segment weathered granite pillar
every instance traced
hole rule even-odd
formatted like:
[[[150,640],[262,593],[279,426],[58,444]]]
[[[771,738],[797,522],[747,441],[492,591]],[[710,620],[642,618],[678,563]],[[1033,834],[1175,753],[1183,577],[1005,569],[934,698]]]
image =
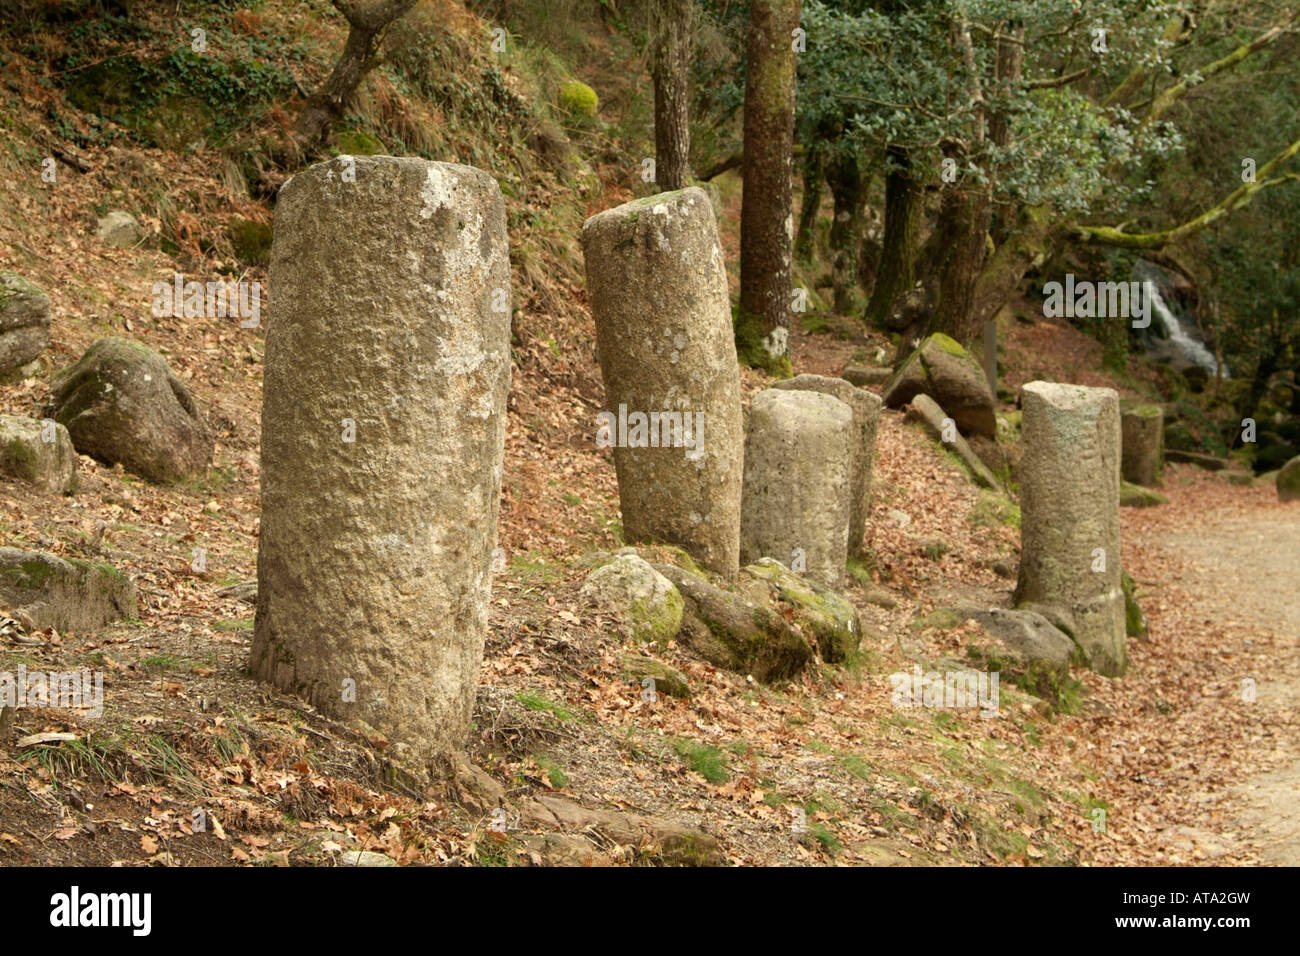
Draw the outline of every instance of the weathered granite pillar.
[[[1122,593],[1119,526],[1120,436],[1118,395],[1114,390],[1033,381],[1022,388],[1023,429],[1020,480],[1022,523],[1022,550],[1016,604],[1047,608],[1049,619],[1064,626],[1096,671],[1113,676],[1122,672],[1126,663],[1124,598]]]
[[[834,589],[842,585],[847,556],[852,478],[853,416],[850,407],[832,396],[815,392],[769,389],[755,396],[751,405],[744,463],[744,494],[741,524],[741,560],[747,565],[768,556]]]
[[[597,445],[613,447],[625,538],[630,542],[657,540],[681,546],[697,560],[729,578],[738,572],[743,433],[739,380],[725,269],[715,219],[706,193],[693,187],[631,202],[592,217],[584,224],[582,241],[600,364],[606,393],[596,435]]]
[[[510,358],[509,264],[503,199],[494,180],[480,169],[417,159],[376,156],[336,158],[296,174],[279,192],[270,270],[271,307],[266,345],[262,443],[262,514],[258,561],[259,592],[251,662],[254,675],[306,698],[324,713],[390,737],[400,751],[422,760],[463,745],[470,726],[486,629],[492,551],[496,542]]]

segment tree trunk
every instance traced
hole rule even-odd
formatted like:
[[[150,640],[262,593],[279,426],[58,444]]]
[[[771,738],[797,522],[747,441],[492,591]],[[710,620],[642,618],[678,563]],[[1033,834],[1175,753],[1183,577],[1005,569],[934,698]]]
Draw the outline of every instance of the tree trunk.
[[[886,327],[895,302],[915,283],[917,254],[919,250],[924,208],[924,192],[921,183],[913,176],[907,151],[899,145],[889,145],[888,152],[891,162],[885,185],[884,233],[881,254],[871,295],[866,311],[867,323],[878,328]]]
[[[991,209],[991,197],[985,185],[972,185],[969,189],[956,183],[942,190],[938,218],[928,244],[929,274],[927,280],[931,285],[934,307],[928,331],[945,333],[964,346],[972,343],[984,324],[974,316],[975,289],[987,255],[987,238]]]
[[[347,19],[350,27],[344,49],[330,76],[308,99],[295,124],[295,134],[300,144],[306,149],[313,147],[322,139],[331,123],[340,117],[365,76],[375,64],[375,54],[386,29],[415,5],[416,0],[374,0],[367,4],[350,3],[343,0],[332,0],[333,4]]]
[[[789,332],[791,309],[791,250],[793,235],[791,184],[796,65],[792,34],[799,24],[799,0],[751,0],[747,44],[747,68],[744,109],[744,180],[741,225],[741,286],[736,346],[743,362],[781,374],[788,371]]]
[[[810,145],[805,154],[802,169],[802,181],[803,185],[800,218],[794,246],[794,255],[801,264],[808,265],[812,262],[815,238],[814,230],[821,203],[825,175],[823,150]]]
[[[827,179],[834,201],[834,215],[829,242],[833,253],[833,307],[836,312],[843,315],[853,311],[863,219],[864,183],[857,155],[853,153],[843,153],[827,164]]]
[[[656,154],[656,182],[665,192],[685,188],[689,180],[690,118],[689,69],[694,9],[694,0],[663,0],[658,5],[653,54],[654,119]]]

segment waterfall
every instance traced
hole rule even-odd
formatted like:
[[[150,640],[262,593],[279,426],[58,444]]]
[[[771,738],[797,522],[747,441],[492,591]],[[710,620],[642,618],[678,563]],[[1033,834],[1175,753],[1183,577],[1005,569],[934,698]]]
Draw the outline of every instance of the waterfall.
[[[1176,368],[1199,366],[1214,376],[1219,367],[1214,355],[1194,333],[1195,326],[1191,320],[1180,315],[1178,310],[1167,303],[1162,293],[1169,285],[1162,269],[1146,260],[1139,260],[1135,267],[1134,277],[1145,284],[1146,293],[1149,297],[1151,313],[1155,320],[1153,327],[1146,336],[1147,349],[1153,358],[1169,360]],[[1222,368],[1223,378],[1231,377],[1226,362]]]

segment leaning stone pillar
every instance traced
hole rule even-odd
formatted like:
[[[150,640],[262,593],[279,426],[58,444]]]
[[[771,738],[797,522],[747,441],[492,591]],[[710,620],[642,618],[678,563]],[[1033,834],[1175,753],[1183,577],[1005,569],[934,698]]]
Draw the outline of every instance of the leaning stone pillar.
[[[613,447],[625,537],[629,542],[658,541],[679,545],[703,564],[730,578],[738,573],[743,431],[739,380],[725,268],[712,207],[703,190],[693,187],[631,202],[591,217],[583,226],[582,244],[606,402],[596,432],[597,445]]]
[[[792,378],[776,382],[772,387],[787,390],[813,391],[833,396],[849,406],[853,417],[853,435],[851,451],[851,482],[848,550],[851,556],[863,557],[866,551],[865,538],[865,527],[871,508],[873,471],[877,426],[883,403],[880,397],[841,378],[833,378],[811,374],[801,374]]]
[[[1020,484],[1022,520],[1022,550],[1016,604],[1042,607],[1051,621],[1062,621],[1094,670],[1113,676],[1122,672],[1126,663],[1124,598],[1122,594],[1119,527],[1120,447],[1119,401],[1115,390],[1033,381],[1022,388],[1023,427]]]
[[[253,675],[305,698],[325,714],[383,734],[418,761],[461,746],[469,730],[486,630],[491,557],[496,540],[510,359],[509,271],[504,204],[495,180],[481,170],[415,158],[339,157],[296,174],[278,194],[270,272],[272,304],[266,343],[261,461],[262,511],[258,561],[258,601],[252,653]]]
[[[741,525],[741,560],[748,565],[768,556],[835,590],[842,585],[848,549],[854,434],[851,407],[833,396],[809,391],[769,389],[753,397],[744,460],[744,494]]]

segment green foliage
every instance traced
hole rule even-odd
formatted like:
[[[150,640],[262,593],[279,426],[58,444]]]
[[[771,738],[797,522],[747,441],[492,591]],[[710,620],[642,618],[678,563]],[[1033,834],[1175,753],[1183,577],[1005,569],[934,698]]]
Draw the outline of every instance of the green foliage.
[[[726,756],[715,747],[698,743],[687,739],[677,739],[672,742],[673,749],[685,762],[690,769],[711,783],[718,784],[725,783],[729,778]]]

